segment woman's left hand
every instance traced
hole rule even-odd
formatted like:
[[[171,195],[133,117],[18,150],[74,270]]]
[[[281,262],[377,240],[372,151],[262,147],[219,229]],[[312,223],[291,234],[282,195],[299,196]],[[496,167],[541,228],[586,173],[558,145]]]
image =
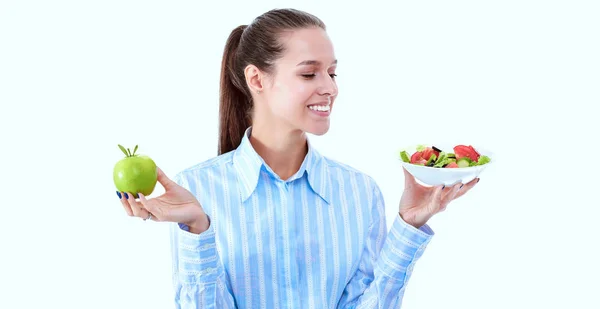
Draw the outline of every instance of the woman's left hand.
[[[480,178],[476,178],[466,184],[458,183],[452,186],[439,186],[429,187],[418,184],[413,176],[407,170],[403,168],[405,176],[405,188],[401,198],[399,213],[402,219],[407,223],[417,228],[422,226],[434,215],[445,210],[448,204],[452,201],[462,196],[475,186],[478,182]]]

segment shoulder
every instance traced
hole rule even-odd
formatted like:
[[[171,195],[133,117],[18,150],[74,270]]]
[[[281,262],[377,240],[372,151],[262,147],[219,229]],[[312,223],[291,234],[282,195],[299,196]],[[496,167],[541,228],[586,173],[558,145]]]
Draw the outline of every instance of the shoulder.
[[[199,162],[184,169],[175,174],[174,179],[178,184],[189,189],[195,182],[207,175],[213,173],[220,171],[224,168],[228,167],[232,161],[233,155],[233,151]]]
[[[332,180],[348,181],[353,182],[353,184],[358,186],[362,189],[375,190],[379,190],[378,186],[375,180],[372,176],[365,172],[355,167],[348,164],[332,158],[326,156],[322,156],[323,161],[327,168]]]

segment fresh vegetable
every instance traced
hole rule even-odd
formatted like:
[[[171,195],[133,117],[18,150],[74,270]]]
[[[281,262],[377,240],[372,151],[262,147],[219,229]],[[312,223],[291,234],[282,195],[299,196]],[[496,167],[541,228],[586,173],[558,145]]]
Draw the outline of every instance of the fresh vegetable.
[[[465,167],[469,167],[470,165],[473,161],[468,157],[460,157],[456,162],[458,166],[459,167],[463,168]]]
[[[118,145],[121,150],[126,156],[115,164],[113,171],[113,181],[118,191],[123,192],[129,192],[133,194],[137,197],[139,192],[145,195],[150,195],[154,190],[157,180],[157,167],[154,161],[148,156],[136,154],[138,146],[136,145],[132,154],[129,148],[125,149],[122,145]]]
[[[467,157],[472,161],[477,161],[480,155],[472,146],[459,145],[454,147],[454,151],[456,155],[456,158],[459,159],[463,157]]]
[[[407,153],[406,151],[402,151],[400,154],[401,158],[404,162],[410,162],[410,158],[409,158]]]
[[[482,155],[471,145],[458,145],[452,148],[453,152],[446,152],[439,148],[434,146],[418,145],[416,151],[410,156],[407,151],[400,151],[400,157],[404,162],[424,166],[438,168],[463,168],[477,166],[489,163],[491,160],[488,156]]]

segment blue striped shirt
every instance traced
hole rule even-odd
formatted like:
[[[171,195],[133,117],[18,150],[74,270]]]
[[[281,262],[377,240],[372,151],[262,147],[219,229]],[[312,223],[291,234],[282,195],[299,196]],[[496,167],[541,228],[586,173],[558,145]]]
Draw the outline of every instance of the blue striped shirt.
[[[400,308],[407,283],[412,273],[415,262],[419,259],[434,233],[427,225],[417,229],[403,222],[397,215],[390,230],[386,226],[383,197],[377,184],[371,177],[350,167],[319,154],[309,142],[309,150],[298,172],[286,181],[279,178],[254,150],[248,139],[249,127],[238,149],[183,170],[174,177],[175,181],[192,192],[200,202],[211,221],[209,229],[199,235],[188,232],[187,227],[181,224],[172,224],[171,241],[176,308]]]

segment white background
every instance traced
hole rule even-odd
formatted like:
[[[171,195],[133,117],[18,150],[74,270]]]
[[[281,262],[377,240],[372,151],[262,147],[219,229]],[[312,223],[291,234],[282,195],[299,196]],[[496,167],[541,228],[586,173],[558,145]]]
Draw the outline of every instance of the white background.
[[[598,221],[599,209],[598,112],[591,111],[600,103],[600,8],[596,1],[421,1],[417,3],[369,1],[354,4],[328,1],[227,1],[210,3],[198,1],[9,1],[0,1],[0,95],[1,217],[0,308],[172,308],[172,294],[168,231],[165,225],[127,217],[116,197],[111,168],[123,156],[117,145],[140,146],[139,152],[150,155],[169,175],[216,155],[219,69],[223,47],[231,30],[272,8],[290,6],[314,13],[326,22],[339,60],[338,81],[340,92],[328,135],[312,139],[321,152],[373,175],[385,194],[389,223],[396,213],[404,179],[396,150],[417,143],[467,143],[494,151],[499,159],[485,171],[476,188],[429,222],[436,234],[409,282],[403,308],[599,308]]]

